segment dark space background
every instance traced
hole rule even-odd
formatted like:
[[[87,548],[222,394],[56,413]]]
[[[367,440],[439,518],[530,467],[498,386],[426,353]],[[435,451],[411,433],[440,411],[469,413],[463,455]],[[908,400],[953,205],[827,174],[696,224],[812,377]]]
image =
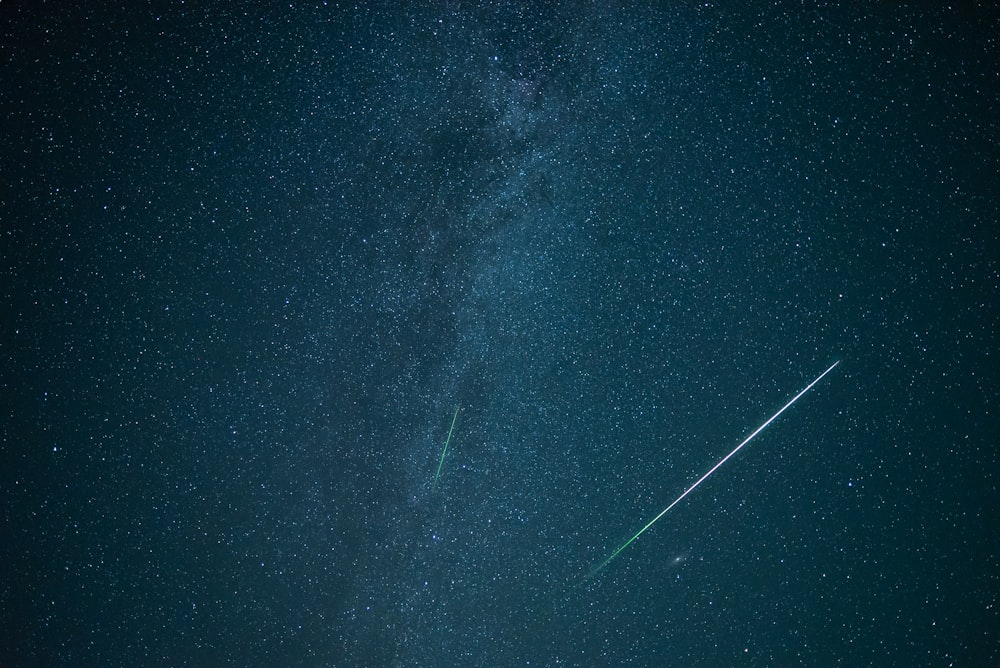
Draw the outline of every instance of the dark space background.
[[[340,666],[993,665],[1000,661],[997,315],[1000,160],[999,12],[989,2],[928,9],[901,3],[664,3],[664,10],[628,3],[359,3],[31,3],[0,7],[0,664],[7,666]],[[592,579],[584,576],[833,362],[835,370]],[[455,408],[459,412],[438,481],[433,480]]]

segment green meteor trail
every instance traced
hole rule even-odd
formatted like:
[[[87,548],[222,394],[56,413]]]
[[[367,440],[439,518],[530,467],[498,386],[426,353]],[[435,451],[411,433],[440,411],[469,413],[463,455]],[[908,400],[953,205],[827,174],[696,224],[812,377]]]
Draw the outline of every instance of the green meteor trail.
[[[459,411],[459,407],[456,407],[453,418],[440,459],[438,467],[432,484],[436,484],[437,480],[438,480],[450,441],[457,417]]]
[[[595,576],[602,570],[617,556],[697,487],[762,431],[839,364],[838,360],[795,396],[770,418],[760,426],[732,451],[685,491],[675,500],[627,541],[619,547],[608,557],[588,574],[585,579],[589,579]]]

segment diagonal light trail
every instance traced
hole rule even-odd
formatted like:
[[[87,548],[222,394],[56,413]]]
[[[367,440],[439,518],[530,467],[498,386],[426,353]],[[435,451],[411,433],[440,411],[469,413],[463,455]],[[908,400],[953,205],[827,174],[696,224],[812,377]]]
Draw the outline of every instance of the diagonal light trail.
[[[733,450],[721,460],[633,536],[618,548],[606,559],[587,575],[587,579],[594,577],[619,554],[703,482],[791,406],[814,386],[841,362],[837,361],[802,390],[765,422],[761,425]]]

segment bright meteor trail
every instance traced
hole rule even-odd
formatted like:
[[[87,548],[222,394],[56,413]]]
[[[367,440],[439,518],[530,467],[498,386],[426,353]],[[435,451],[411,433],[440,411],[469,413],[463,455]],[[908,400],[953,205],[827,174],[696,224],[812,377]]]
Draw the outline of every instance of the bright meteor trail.
[[[765,422],[761,425],[733,450],[715,465],[632,537],[618,548],[606,559],[587,575],[588,579],[596,575],[619,554],[662,517],[674,507],[732,457],[806,393],[839,364],[838,360],[808,385]]]
[[[450,429],[449,429],[442,453],[440,458],[438,467],[432,485],[435,485],[440,475],[441,469],[451,438],[459,410],[459,407],[456,407]]]

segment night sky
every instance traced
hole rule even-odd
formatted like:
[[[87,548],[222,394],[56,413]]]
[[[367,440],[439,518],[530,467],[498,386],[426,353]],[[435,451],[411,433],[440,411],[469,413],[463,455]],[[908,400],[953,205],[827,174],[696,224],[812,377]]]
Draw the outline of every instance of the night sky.
[[[968,3],[932,10],[903,4],[662,3],[668,10],[611,2],[465,4],[431,3],[91,3],[2,3],[0,35],[0,666],[980,666],[1000,663],[1000,481],[997,296],[1000,283],[1000,11]],[[589,573],[827,368],[838,366],[597,574]]]

